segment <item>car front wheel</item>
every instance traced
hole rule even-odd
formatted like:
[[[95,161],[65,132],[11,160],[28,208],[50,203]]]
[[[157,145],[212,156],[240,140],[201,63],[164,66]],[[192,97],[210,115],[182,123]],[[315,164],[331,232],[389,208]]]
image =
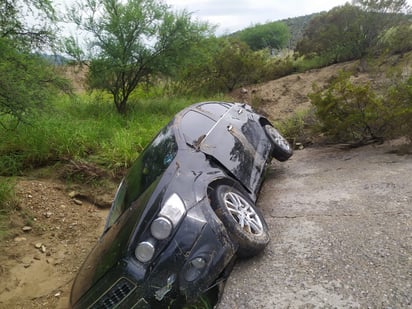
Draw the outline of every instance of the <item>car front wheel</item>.
[[[273,146],[272,156],[278,160],[281,161],[285,161],[289,159],[292,155],[293,154],[293,150],[291,146],[287,140],[272,126],[270,125],[266,125],[265,124],[264,129]]]
[[[228,231],[232,239],[239,245],[238,254],[241,257],[248,257],[256,255],[265,248],[269,241],[268,227],[260,211],[253,204],[248,197],[236,188],[226,185],[220,185],[214,191],[212,201],[216,209],[216,213],[223,223]]]

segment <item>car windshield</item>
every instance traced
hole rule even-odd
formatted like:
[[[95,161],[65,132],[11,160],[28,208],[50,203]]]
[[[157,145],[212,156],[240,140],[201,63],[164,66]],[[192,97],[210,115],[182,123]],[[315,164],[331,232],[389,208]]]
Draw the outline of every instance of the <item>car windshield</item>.
[[[177,152],[177,145],[170,125],[163,128],[152,142],[140,155],[136,161],[132,166],[120,185],[115,197],[109,217],[105,229],[106,231],[135,200],[139,198],[164,172],[173,160]]]

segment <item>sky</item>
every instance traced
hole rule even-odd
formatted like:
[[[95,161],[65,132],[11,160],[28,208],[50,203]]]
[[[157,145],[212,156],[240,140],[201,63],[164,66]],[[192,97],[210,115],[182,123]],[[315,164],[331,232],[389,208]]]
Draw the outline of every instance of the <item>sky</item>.
[[[343,5],[347,2],[351,3],[350,0],[259,0],[165,0],[166,3],[172,6],[172,8],[180,11],[184,9],[192,13],[192,16],[202,21],[206,21],[218,26],[216,33],[220,35],[234,32],[258,23],[262,24],[273,21],[301,16],[324,11],[328,11],[334,7]]]

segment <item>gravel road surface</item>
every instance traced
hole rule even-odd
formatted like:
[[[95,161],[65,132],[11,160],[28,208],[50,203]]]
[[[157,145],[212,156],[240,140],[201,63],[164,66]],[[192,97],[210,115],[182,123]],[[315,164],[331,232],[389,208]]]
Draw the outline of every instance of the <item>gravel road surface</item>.
[[[259,205],[263,211],[271,233],[271,242],[261,256],[236,263],[217,309],[278,308],[412,308],[412,155],[394,153],[395,145],[381,145],[371,145],[355,149],[340,149],[336,147],[309,148],[296,152],[289,161],[282,163],[274,162],[268,173],[268,177],[262,189]]]

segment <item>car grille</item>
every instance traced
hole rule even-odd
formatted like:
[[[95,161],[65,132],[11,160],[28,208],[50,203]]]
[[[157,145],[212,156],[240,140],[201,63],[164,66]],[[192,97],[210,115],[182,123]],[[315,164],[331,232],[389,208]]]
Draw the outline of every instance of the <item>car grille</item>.
[[[113,308],[122,302],[136,287],[131,281],[125,278],[122,278],[114,284],[99,300],[90,307],[90,309],[109,309]]]

